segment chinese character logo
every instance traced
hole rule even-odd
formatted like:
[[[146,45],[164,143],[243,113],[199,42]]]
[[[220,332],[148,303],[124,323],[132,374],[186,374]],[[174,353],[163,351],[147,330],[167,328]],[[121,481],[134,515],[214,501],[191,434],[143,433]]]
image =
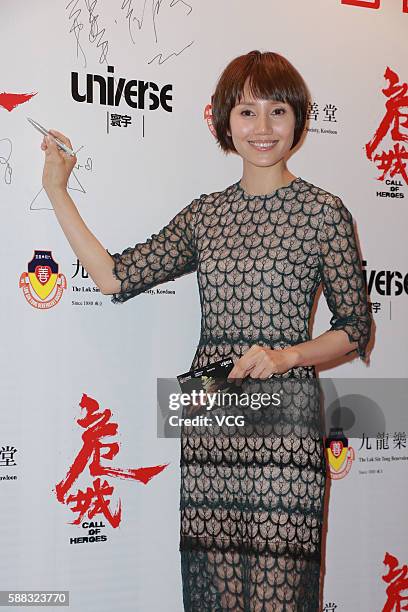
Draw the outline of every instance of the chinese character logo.
[[[58,273],[58,264],[53,258],[51,251],[45,251],[35,250],[33,258],[28,264],[28,272],[23,272],[20,277],[19,286],[22,290],[27,302],[33,307],[41,309],[47,309],[56,305],[60,300],[64,290],[67,286],[66,279],[63,273]]]
[[[330,428],[329,436],[326,439],[325,444],[327,456],[330,468],[329,474],[331,479],[335,480],[344,478],[350,470],[355,457],[354,449],[349,445],[348,440],[345,436],[341,428]]]
[[[75,272],[71,278],[75,278],[78,275],[79,271],[80,269],[81,271],[81,277],[82,279],[86,279],[90,277],[89,276],[85,269],[80,262],[78,258],[76,261],[76,263],[72,264],[76,269]]]
[[[335,105],[330,103],[326,103],[323,109],[323,121],[334,123],[335,122],[337,123],[336,113],[338,109]],[[308,103],[307,118],[309,120],[317,121],[320,113],[319,106],[317,102],[313,101]]]
[[[373,137],[365,146],[367,158],[375,163],[377,167],[382,173],[377,179],[382,181],[388,176],[392,178],[397,175],[401,176],[408,185],[408,176],[406,166],[408,154],[404,144],[408,141],[408,83],[400,83],[399,76],[387,66],[384,76],[388,81],[388,86],[381,90],[386,98],[385,104],[386,110],[383,118]]]
[[[110,120],[111,121],[110,125],[113,127],[127,127],[131,124],[132,118],[128,115],[123,115],[111,113]]]
[[[405,564],[399,568],[399,560],[388,552],[386,552],[384,558],[383,563],[389,567],[388,573],[382,576],[383,581],[387,583],[388,585],[386,589],[387,600],[383,608],[382,612],[399,612],[403,610],[408,610],[408,566]]]
[[[109,408],[101,411],[98,402],[84,393],[79,406],[85,410],[85,416],[76,421],[85,431],[82,435],[83,445],[64,478],[55,487],[57,500],[66,505],[73,504],[70,509],[79,516],[70,524],[80,524],[86,515],[90,519],[101,513],[114,529],[119,526],[121,519],[121,500],[119,499],[116,509],[112,509],[110,505],[114,489],[105,477],[112,477],[135,480],[145,484],[165,469],[168,464],[131,469],[116,468],[100,464],[102,459],[110,461],[119,453],[119,444],[115,442],[103,442],[102,438],[110,437],[117,434],[118,424],[110,421],[112,414]],[[93,481],[84,491],[80,489],[68,495],[76,481],[86,468]]]
[[[6,446],[0,447],[0,466],[5,467],[15,466],[17,465],[14,459],[14,455],[17,451],[17,449],[12,446]]]

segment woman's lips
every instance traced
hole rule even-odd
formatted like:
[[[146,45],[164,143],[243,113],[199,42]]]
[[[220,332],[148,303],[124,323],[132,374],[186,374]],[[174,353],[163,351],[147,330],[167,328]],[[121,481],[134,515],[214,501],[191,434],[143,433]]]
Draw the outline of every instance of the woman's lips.
[[[268,146],[264,146],[259,142],[253,142],[249,141],[249,144],[258,151],[269,151],[275,146],[278,141],[274,140],[276,141],[265,141],[265,144],[268,143]]]

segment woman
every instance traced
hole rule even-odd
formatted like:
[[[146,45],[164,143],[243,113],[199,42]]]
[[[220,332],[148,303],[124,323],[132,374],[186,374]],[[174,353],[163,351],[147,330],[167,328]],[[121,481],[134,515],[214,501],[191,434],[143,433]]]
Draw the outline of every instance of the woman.
[[[180,211],[162,230],[146,241],[111,256],[85,226],[65,188],[75,161],[59,151],[49,136],[41,145],[46,154],[43,183],[61,225],[75,253],[103,293],[113,294],[112,301],[121,303],[158,284],[196,270],[202,311],[201,334],[191,370],[233,355],[235,363],[229,377],[243,381],[295,382],[298,386],[287,392],[292,401],[285,407],[294,420],[289,434],[268,422],[267,435],[256,429],[254,436],[221,432],[217,436],[198,430],[183,430],[181,460],[181,549],[184,605],[187,612],[244,611],[318,611],[319,603],[320,552],[326,472],[323,442],[319,422],[319,401],[310,384],[316,377],[315,366],[355,351],[365,360],[371,322],[360,260],[357,249],[352,217],[340,198],[289,172],[285,161],[304,133],[309,97],[303,78],[286,59],[275,53],[253,51],[231,61],[220,77],[212,99],[213,123],[220,148],[243,157],[242,179],[221,191],[202,195]],[[310,341],[308,326],[316,291],[321,283],[332,316],[330,330]],[[53,130],[70,147],[70,140]]]

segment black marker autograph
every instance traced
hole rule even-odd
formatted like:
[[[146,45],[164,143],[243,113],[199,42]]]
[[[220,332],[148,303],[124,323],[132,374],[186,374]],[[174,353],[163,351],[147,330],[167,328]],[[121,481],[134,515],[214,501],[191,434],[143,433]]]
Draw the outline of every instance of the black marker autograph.
[[[105,33],[105,28],[100,29],[98,22],[99,15],[95,14],[96,5],[98,0],[84,0],[85,7],[88,12],[88,21],[90,25],[90,29],[88,35],[88,39],[91,44],[96,43],[97,48],[101,47],[101,54],[99,59],[99,63],[108,63],[109,40],[103,40]],[[77,58],[80,50],[84,60],[84,68],[87,68],[87,61],[85,53],[79,39],[80,33],[84,28],[84,24],[79,21],[82,9],[78,7],[80,0],[70,0],[64,9],[69,10],[69,20],[72,21],[70,32],[73,32],[77,43]]]
[[[75,167],[70,176],[68,181],[67,190],[70,191],[78,191],[85,194],[86,190],[85,189],[79,180],[77,174],[75,173],[75,169],[85,168],[85,170],[92,171],[93,165],[92,158],[88,157],[85,164],[82,165],[78,163]],[[39,199],[41,195],[44,190],[43,186],[35,196],[31,202],[29,207],[30,211],[43,210],[54,210],[49,200],[46,201],[46,205],[42,205]]]
[[[0,164],[5,165],[4,172],[4,180],[5,184],[10,185],[12,180],[12,168],[9,162],[12,152],[12,141],[8,138],[0,139]],[[1,153],[1,148],[3,145],[6,151],[4,157]]]
[[[188,45],[178,52],[176,52],[172,53],[163,59],[163,54],[159,53],[155,56],[149,61],[146,63],[150,64],[154,62],[154,60],[158,59],[158,64],[160,65],[162,64],[173,56],[177,56],[181,54],[184,50],[192,45],[194,41],[191,41]]]
[[[128,29],[130,38],[133,44],[137,44],[136,43],[133,31],[134,24],[138,29],[139,31],[144,27],[146,7],[148,0],[144,0],[144,2],[141,16],[139,18],[133,14],[135,10],[133,6],[133,0],[122,0],[121,11],[125,11],[125,18],[128,23]],[[151,10],[152,24],[154,36],[154,42],[159,43],[158,34],[158,17],[165,0],[151,0]],[[158,64],[162,64],[171,57],[178,56],[189,47],[193,44],[193,40],[179,51],[175,51],[163,59],[163,53],[159,53],[152,58],[148,63],[148,64],[152,63],[155,59],[159,58]],[[171,0],[168,8],[172,8],[181,2],[187,9],[186,16],[190,15],[192,11],[192,6],[183,0]]]

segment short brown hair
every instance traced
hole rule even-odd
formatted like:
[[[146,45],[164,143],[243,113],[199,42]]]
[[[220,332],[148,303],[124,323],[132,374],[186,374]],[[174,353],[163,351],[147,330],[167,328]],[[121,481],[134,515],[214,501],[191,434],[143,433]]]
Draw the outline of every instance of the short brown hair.
[[[224,152],[236,152],[232,139],[227,133],[230,122],[230,113],[232,109],[242,98],[245,82],[249,78],[248,84],[251,94],[256,98],[272,99],[281,102],[288,103],[294,111],[295,119],[294,139],[291,149],[299,142],[305,127],[310,96],[307,86],[301,75],[288,60],[281,55],[273,52],[262,52],[255,50],[243,55],[239,56],[231,61],[224,70],[218,80],[215,91],[211,98],[213,124],[219,145]]]

